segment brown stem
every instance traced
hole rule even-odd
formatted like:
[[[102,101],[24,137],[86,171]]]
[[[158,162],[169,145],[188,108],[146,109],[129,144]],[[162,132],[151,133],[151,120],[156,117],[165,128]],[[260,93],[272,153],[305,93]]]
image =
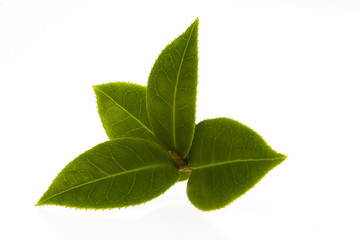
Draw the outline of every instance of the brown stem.
[[[191,170],[191,169],[188,165],[185,159],[182,159],[177,153],[170,150],[169,151],[169,152],[172,158],[174,164],[176,168],[178,168],[179,171],[186,172],[190,172]]]

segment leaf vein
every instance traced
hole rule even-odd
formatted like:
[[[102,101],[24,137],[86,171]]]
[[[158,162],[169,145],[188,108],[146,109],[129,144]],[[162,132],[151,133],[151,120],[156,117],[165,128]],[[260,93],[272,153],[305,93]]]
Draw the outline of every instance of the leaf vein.
[[[228,164],[238,163],[243,162],[245,163],[257,161],[273,161],[282,160],[285,158],[283,157],[279,157],[275,158],[269,158],[251,159],[237,159],[228,161],[213,163],[201,166],[193,167],[190,168],[194,170],[197,169],[201,169],[211,167]]]
[[[183,63],[187,49],[188,49],[188,45],[192,36],[193,32],[195,28],[195,24],[192,29],[188,39],[184,39],[187,41],[181,59],[179,67],[177,74],[174,91],[173,98],[173,120],[173,139],[174,147],[177,148],[175,124],[175,115],[176,110],[175,106],[176,104],[177,90],[179,79],[180,74]]]
[[[125,112],[137,122],[144,128],[154,136],[156,136],[152,130],[151,130],[146,126],[137,118],[134,116],[128,111],[118,103],[111,97],[103,91],[99,89],[96,90],[100,92],[103,94],[113,102],[114,102],[116,106],[117,106],[123,110]]]
[[[41,204],[45,202],[50,199],[60,195],[71,190],[87,185],[93,183],[95,184],[97,182],[108,179],[112,177],[116,177],[125,174],[127,174],[144,170],[152,168],[160,167],[164,167],[164,165],[162,164],[157,164],[155,165],[147,166],[130,170],[129,170],[126,172],[122,172],[113,174],[100,178],[95,179],[87,182],[83,183],[77,185],[64,190],[52,195],[49,197],[45,199],[40,202],[37,203],[40,204]]]

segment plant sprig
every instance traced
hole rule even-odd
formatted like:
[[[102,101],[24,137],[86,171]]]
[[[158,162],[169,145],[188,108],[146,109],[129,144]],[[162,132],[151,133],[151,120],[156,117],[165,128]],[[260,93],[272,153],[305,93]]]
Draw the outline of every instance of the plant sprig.
[[[188,180],[187,187],[188,198],[194,206],[201,210],[206,211],[223,208],[253,187],[258,182],[272,169],[286,159],[285,155],[275,152],[255,131],[236,121],[228,118],[207,119],[195,125],[197,84],[198,80],[198,18],[187,28],[187,30],[167,46],[160,54],[151,71],[147,87],[131,83],[117,82],[94,86],[100,118],[109,140],[96,146],[77,157],[62,170],[36,205],[56,205],[86,209],[102,209],[117,208],[141,204],[157,197],[167,190],[178,181]]]

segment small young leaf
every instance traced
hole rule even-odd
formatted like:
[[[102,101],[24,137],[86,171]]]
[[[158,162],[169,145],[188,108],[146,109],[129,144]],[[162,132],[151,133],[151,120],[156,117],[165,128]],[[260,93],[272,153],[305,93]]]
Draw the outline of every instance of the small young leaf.
[[[64,168],[55,179],[47,191],[36,205],[58,205],[78,208],[91,209],[97,209],[116,208],[140,204],[150,200],[165,192],[171,186],[176,183],[179,178],[179,171],[173,166],[171,158],[168,152],[158,145],[147,140],[132,138],[125,138],[116,140],[105,142],[96,146],[77,157]]]
[[[156,138],[150,126],[146,109],[146,87],[139,85],[130,83],[118,82],[110,83],[93,86],[96,95],[99,114],[104,128],[110,140],[125,137],[133,137],[153,140]]]
[[[189,161],[192,172],[187,187],[187,193],[192,204],[201,210],[206,211],[217,209],[224,207],[246,192],[258,182],[273,168],[286,159],[286,156],[276,152],[265,142],[261,136],[246,126],[236,121],[225,118],[216,118],[218,119],[205,120],[197,124],[192,147],[188,156]]]
[[[187,156],[192,142],[195,125],[196,94],[198,71],[198,50],[197,46],[198,38],[198,19],[196,19],[185,32],[168,45],[161,53],[155,63],[151,71],[148,82],[147,93],[147,107],[150,122],[156,135],[168,146],[169,150],[176,152],[183,158]]]

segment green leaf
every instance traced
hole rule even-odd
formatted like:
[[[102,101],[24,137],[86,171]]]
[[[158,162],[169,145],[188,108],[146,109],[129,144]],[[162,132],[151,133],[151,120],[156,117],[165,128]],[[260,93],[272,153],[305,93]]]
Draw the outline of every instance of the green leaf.
[[[206,211],[217,209],[224,207],[246,192],[258,182],[273,168],[286,159],[286,156],[271,149],[259,134],[246,126],[236,121],[225,118],[218,118],[200,122],[196,127],[193,144],[188,157],[192,171],[187,187],[187,193],[192,204],[201,210]]]
[[[110,140],[126,137],[133,137],[154,140],[156,139],[155,135],[150,126],[146,108],[146,87],[139,85],[130,83],[118,82],[93,86],[97,100],[98,110],[103,126]]]
[[[47,191],[36,205],[58,205],[78,208],[91,209],[97,209],[116,208],[140,204],[150,200],[165,192],[171,186],[176,183],[179,178],[179,171],[173,166],[171,158],[168,152],[158,145],[147,140],[132,138],[117,139],[119,140],[105,142],[96,146],[77,157],[64,168],[55,179]]]
[[[179,154],[183,159],[187,156],[192,142],[195,125],[196,93],[198,72],[198,50],[197,46],[198,40],[198,19],[196,19],[185,32],[168,45],[161,53],[155,63],[151,71],[148,82],[147,95],[147,106],[150,122],[155,133],[169,149]]]

